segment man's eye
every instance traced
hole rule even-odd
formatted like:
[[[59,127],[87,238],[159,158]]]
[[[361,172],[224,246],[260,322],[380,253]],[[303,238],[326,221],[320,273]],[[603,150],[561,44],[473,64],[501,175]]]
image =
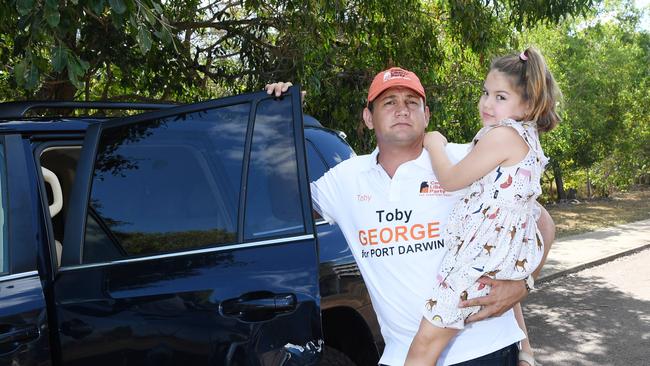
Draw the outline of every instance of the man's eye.
[[[392,100],[389,100],[384,103],[386,105],[392,105],[396,103]]]

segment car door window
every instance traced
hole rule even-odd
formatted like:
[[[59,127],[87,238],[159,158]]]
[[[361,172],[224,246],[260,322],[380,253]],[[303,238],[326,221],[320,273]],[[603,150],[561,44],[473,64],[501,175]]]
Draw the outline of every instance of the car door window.
[[[306,143],[306,149],[308,165],[308,174],[310,182],[313,182],[319,179],[328,169],[328,168],[323,161],[320,155],[316,149],[311,141],[307,140]]]
[[[304,232],[305,225],[303,220],[296,157],[295,141],[292,118],[292,103],[275,103],[270,99],[259,103],[257,109],[251,149],[247,189],[245,222],[244,227],[244,240],[251,240]]]
[[[321,130],[310,128],[309,131],[318,137],[317,149],[320,153],[321,157],[323,158],[330,169],[334,167],[344,160],[346,160],[355,155],[355,154],[351,147],[339,136],[335,132],[327,130]]]
[[[245,139],[250,107],[248,103],[234,105],[105,129],[99,142],[93,177],[84,244],[83,263],[90,263],[116,259],[121,256],[130,257],[177,251],[236,241],[239,194],[241,181]]]
[[[8,246],[9,244],[7,239],[6,204],[6,183],[5,155],[3,146],[0,145],[0,275],[7,273],[9,268],[8,263]]]

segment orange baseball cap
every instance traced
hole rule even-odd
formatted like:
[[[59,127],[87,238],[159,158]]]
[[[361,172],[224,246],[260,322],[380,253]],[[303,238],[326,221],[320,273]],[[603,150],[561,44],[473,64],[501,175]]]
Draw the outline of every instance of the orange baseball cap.
[[[367,101],[370,103],[383,92],[391,87],[400,86],[408,88],[414,91],[424,99],[424,103],[426,104],[426,98],[424,89],[419,79],[415,73],[398,67],[394,67],[381,72],[376,75],[371,84],[368,92]]]

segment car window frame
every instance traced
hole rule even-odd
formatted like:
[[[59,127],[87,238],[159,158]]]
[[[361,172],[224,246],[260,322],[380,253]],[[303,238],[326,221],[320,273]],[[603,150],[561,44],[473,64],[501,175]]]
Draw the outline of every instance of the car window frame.
[[[300,174],[298,183],[304,227],[303,233],[292,234],[290,238],[264,238],[258,241],[245,241],[243,231],[246,206],[244,195],[248,182],[249,169],[247,164],[250,160],[252,138],[257,106],[263,100],[277,98],[261,92],[239,95],[145,113],[114,120],[98,122],[89,126],[85,136],[69,203],[69,210],[65,225],[65,235],[63,243],[63,251],[60,270],[137,260],[173,255],[191,254],[205,250],[226,250],[233,246],[250,246],[267,243],[305,238],[314,236],[313,221],[311,215],[311,202],[308,195],[308,180],[306,172],[306,158],[303,145],[297,145],[296,156],[299,171],[305,168],[305,174]],[[237,241],[231,245],[211,246],[205,249],[187,249],[169,254],[156,254],[108,262],[83,264],[83,247],[87,214],[87,204],[92,190],[92,178],[99,142],[103,130],[111,128],[175,116],[213,108],[218,108],[241,103],[252,103],[246,128],[241,185],[237,218]],[[299,143],[304,144],[304,136],[299,86],[293,86],[281,98],[291,98],[294,135],[294,144]]]

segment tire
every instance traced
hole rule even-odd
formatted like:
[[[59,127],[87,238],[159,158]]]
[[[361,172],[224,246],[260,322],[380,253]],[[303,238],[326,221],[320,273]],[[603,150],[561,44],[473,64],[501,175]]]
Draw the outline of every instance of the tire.
[[[356,366],[356,364],[346,355],[342,352],[334,348],[328,346],[324,346],[323,355],[318,365],[321,366]]]

